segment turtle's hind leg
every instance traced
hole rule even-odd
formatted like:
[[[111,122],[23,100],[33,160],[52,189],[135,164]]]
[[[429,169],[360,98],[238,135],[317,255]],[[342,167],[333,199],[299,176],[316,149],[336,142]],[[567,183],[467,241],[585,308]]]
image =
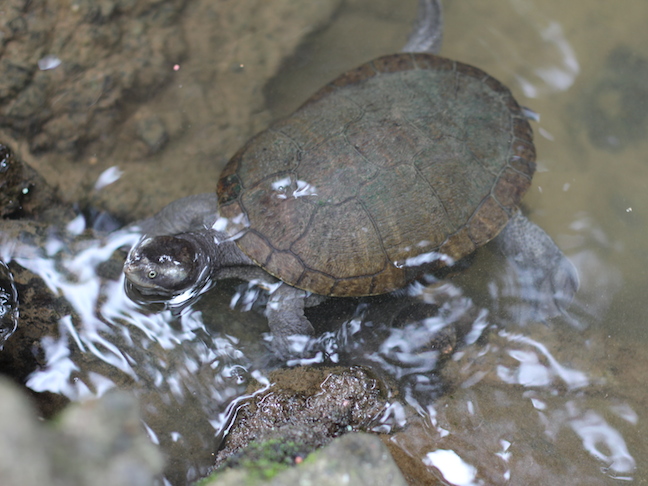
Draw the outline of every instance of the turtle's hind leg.
[[[540,321],[566,314],[566,309],[572,301],[579,285],[579,279],[576,269],[545,231],[525,217],[518,211],[495,240],[502,253],[506,256],[509,265],[514,271],[519,297],[532,307],[530,319]]]

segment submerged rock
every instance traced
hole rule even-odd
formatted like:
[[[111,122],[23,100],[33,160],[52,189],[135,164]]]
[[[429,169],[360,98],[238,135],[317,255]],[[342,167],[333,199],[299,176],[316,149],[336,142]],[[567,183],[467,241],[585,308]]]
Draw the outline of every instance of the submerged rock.
[[[216,458],[215,467],[234,466],[257,461],[265,454],[256,444],[264,443],[275,450],[273,462],[288,464],[331,441],[335,437],[351,431],[370,430],[372,426],[378,425],[377,415],[387,408],[389,393],[381,383],[359,367],[324,367],[320,368],[299,367],[277,370],[269,374],[270,386],[255,393],[251,400],[239,410],[233,426]],[[275,447],[274,443],[283,445],[292,443],[292,447],[284,448],[285,455]]]
[[[646,99],[648,91],[645,81],[648,74],[648,60],[628,45],[619,45],[608,54],[604,67],[596,76],[588,77],[584,92],[578,100],[576,108],[572,112],[579,116],[578,121],[586,128],[590,141],[595,147],[612,152],[619,152],[644,140],[648,131],[648,115],[643,104],[636,101]]]
[[[29,140],[32,150],[54,150],[74,154],[87,143],[102,137],[124,119],[123,107],[137,97],[148,97],[167,82],[173,73],[171,66],[185,57],[186,45],[183,33],[176,21],[187,0],[124,2],[89,2],[84,0],[57,4],[40,0],[35,1],[9,0],[4,4],[0,30],[3,35],[0,50],[0,70],[5,74],[0,81],[0,125]]]

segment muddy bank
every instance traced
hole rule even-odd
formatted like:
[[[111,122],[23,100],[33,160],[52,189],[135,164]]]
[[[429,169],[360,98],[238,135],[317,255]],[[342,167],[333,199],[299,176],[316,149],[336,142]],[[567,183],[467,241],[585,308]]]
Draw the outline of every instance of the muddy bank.
[[[0,86],[0,123],[3,138],[70,202],[90,201],[128,222],[152,213],[170,201],[189,194],[214,190],[216,178],[226,159],[252,135],[267,125],[269,118],[263,93],[264,84],[277,73],[283,59],[294,50],[304,37],[328,22],[341,0],[305,3],[293,0],[226,2],[189,1],[157,2],[102,2],[100,6],[84,2],[25,2],[13,0],[3,6],[1,62],[7,73]],[[116,165],[125,176],[99,193],[93,189],[101,172]]]

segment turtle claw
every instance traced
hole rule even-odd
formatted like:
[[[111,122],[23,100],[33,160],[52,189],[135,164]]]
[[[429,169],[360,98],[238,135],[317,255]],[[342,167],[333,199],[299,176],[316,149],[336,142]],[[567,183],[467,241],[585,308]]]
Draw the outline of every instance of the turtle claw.
[[[508,261],[511,276],[507,290],[503,292],[505,297],[512,297],[516,303],[512,307],[516,312],[509,312],[514,320],[522,323],[529,322],[545,322],[550,319],[561,316],[568,317],[567,310],[572,301],[578,286],[578,277],[572,264],[564,255],[554,268],[531,268],[522,262],[514,261]]]
[[[577,271],[572,262],[568,260],[562,253],[560,260],[557,266],[551,274],[551,288],[554,296],[553,301],[556,309],[560,314],[564,314],[567,308],[571,303],[579,287],[579,280]]]

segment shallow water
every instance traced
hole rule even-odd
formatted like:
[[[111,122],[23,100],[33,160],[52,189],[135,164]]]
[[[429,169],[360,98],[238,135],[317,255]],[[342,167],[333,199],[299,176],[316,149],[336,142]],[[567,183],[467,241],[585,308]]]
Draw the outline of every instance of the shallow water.
[[[396,430],[389,443],[413,459],[410,473],[422,483],[442,476],[448,484],[614,484],[623,480],[648,484],[646,428],[646,316],[645,289],[647,256],[645,249],[648,124],[648,34],[645,30],[648,8],[642,0],[625,0],[623,7],[604,1],[509,0],[495,3],[476,0],[447,1],[443,55],[478,66],[509,86],[520,103],[540,114],[540,122],[534,123],[539,169],[524,203],[530,217],[548,232],[578,268],[582,285],[568,316],[545,324],[520,326],[491,295],[507,286],[501,258],[487,249],[479,253],[471,267],[438,293],[425,287],[393,304],[372,300],[357,313],[354,307],[328,307],[320,320],[342,321],[341,327],[327,330],[318,344],[335,360],[362,365],[396,381],[404,401],[403,412],[390,414],[378,431]],[[229,283],[180,313],[144,313],[125,297],[121,279],[98,278],[98,266],[120,246],[132,244],[137,234],[117,233],[85,250],[82,244],[61,256],[55,239],[42,250],[13,258],[45,279],[51,289],[65,297],[80,318],[61,318],[57,335],[42,339],[46,365],[29,377],[27,385],[35,391],[51,391],[76,400],[99,394],[114,385],[135,390],[142,400],[144,415],[152,437],[174,457],[168,475],[175,482],[203,471],[248,383],[264,383],[265,345],[259,338],[266,330],[263,316],[256,311],[258,293],[245,285]],[[398,50],[406,38],[416,2],[374,2],[350,2],[330,27],[310,38],[265,91],[274,117],[288,113],[328,79],[372,57]],[[440,350],[426,346],[440,329],[459,323],[465,342],[443,369],[439,379],[434,373]],[[417,306],[421,302],[437,302],[441,310],[389,328],[404,306]]]
[[[426,465],[427,471],[454,484],[610,484],[621,480],[647,483],[645,434],[646,288],[645,247],[648,125],[647,116],[648,35],[642,27],[648,19],[648,9],[643,1],[625,2],[623,8],[604,1],[547,2],[516,0],[493,3],[465,0],[445,2],[445,37],[441,54],[479,66],[509,86],[520,103],[539,113],[540,119],[534,126],[539,168],[524,204],[532,219],[548,231],[578,268],[582,284],[567,321],[555,322],[548,327],[506,325],[484,293],[502,265],[486,251],[479,254],[471,269],[455,280],[479,303],[490,309],[489,322],[500,328],[486,347],[468,346],[445,371],[458,388],[432,405],[426,420],[432,428],[421,427],[418,434],[395,436],[394,442]],[[295,70],[301,72],[294,86],[295,71],[270,84],[278,96],[274,110],[280,114],[294,107],[288,95],[309,79],[319,77],[322,64],[328,68],[337,55],[331,46],[344,45],[355,31],[344,23],[359,13],[351,10],[348,17],[307,45],[298,56]],[[382,53],[384,38],[394,39],[394,31],[387,30],[385,36],[369,37],[366,32],[382,32],[380,13],[377,19],[365,16],[363,22],[374,22],[376,29],[362,29],[362,36],[350,42],[369,58]],[[355,49],[339,52],[341,68],[350,67],[349,55],[356,55]],[[399,15],[392,28],[405,33],[407,25]],[[307,61],[314,65],[309,71],[303,68]],[[454,464],[449,469],[439,464]]]

